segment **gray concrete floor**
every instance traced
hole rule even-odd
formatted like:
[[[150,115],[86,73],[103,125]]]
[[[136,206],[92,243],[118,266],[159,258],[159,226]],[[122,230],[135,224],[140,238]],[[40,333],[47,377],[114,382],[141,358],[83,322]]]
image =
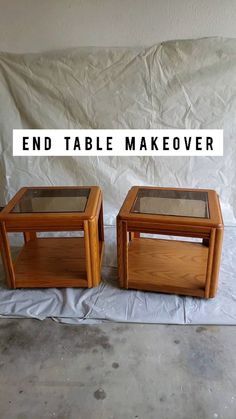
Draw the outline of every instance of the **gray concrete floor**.
[[[203,419],[207,418],[236,419],[236,327],[179,326],[110,324],[78,326],[65,325],[56,323],[51,320],[42,321],[32,320],[10,320],[0,319],[0,419],[41,419],[46,418],[69,419],[132,419]]]

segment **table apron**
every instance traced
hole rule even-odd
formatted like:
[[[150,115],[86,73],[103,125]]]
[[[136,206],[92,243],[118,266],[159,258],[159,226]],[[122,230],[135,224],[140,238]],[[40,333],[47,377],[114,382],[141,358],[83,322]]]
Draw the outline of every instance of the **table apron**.
[[[188,237],[205,238],[209,238],[211,233],[211,227],[190,226],[174,225],[153,224],[151,225],[147,223],[127,222],[127,232],[135,232],[151,234],[157,234]]]
[[[29,231],[36,232],[42,232],[59,231],[57,232],[66,231],[80,231],[84,230],[84,223],[82,220],[81,222],[64,224],[65,223],[61,224],[60,223],[54,224],[50,221],[50,225],[45,224],[41,223],[42,224],[34,223],[30,224],[24,223],[20,223],[17,225],[10,225],[12,224],[6,222],[6,231],[9,232],[26,232],[24,231],[31,232]]]

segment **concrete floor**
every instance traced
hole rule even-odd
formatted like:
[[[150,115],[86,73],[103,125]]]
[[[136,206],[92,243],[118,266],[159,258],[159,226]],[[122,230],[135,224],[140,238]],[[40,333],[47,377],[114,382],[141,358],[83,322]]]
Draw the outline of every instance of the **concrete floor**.
[[[41,419],[46,418],[69,419],[132,419],[203,419],[207,418],[236,419],[236,327],[175,326],[111,324],[76,326],[59,324],[49,320],[44,321],[30,320],[10,320],[0,319],[0,419]]]

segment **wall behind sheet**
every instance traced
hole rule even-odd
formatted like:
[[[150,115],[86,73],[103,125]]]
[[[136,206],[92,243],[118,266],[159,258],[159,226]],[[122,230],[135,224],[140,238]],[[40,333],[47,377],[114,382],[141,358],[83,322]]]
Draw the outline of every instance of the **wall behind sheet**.
[[[193,38],[211,36],[236,37],[236,27],[235,23],[236,9],[236,0],[230,0],[39,0],[0,0],[0,50],[11,52],[39,52],[43,50],[47,50],[81,46],[129,46],[152,45],[158,42],[173,39]]]

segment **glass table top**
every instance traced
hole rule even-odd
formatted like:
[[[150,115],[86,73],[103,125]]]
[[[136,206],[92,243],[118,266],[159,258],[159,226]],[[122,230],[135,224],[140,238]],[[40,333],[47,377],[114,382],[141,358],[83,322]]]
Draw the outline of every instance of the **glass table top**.
[[[36,189],[28,189],[13,209],[12,212],[17,213],[43,213],[66,212],[84,212],[86,207],[90,191],[90,189],[62,189],[40,189],[34,188]]]
[[[188,191],[153,189],[140,188],[138,192],[133,206],[131,210],[132,213],[154,214],[161,215],[191,217],[202,218],[209,218],[208,193],[199,191]]]

